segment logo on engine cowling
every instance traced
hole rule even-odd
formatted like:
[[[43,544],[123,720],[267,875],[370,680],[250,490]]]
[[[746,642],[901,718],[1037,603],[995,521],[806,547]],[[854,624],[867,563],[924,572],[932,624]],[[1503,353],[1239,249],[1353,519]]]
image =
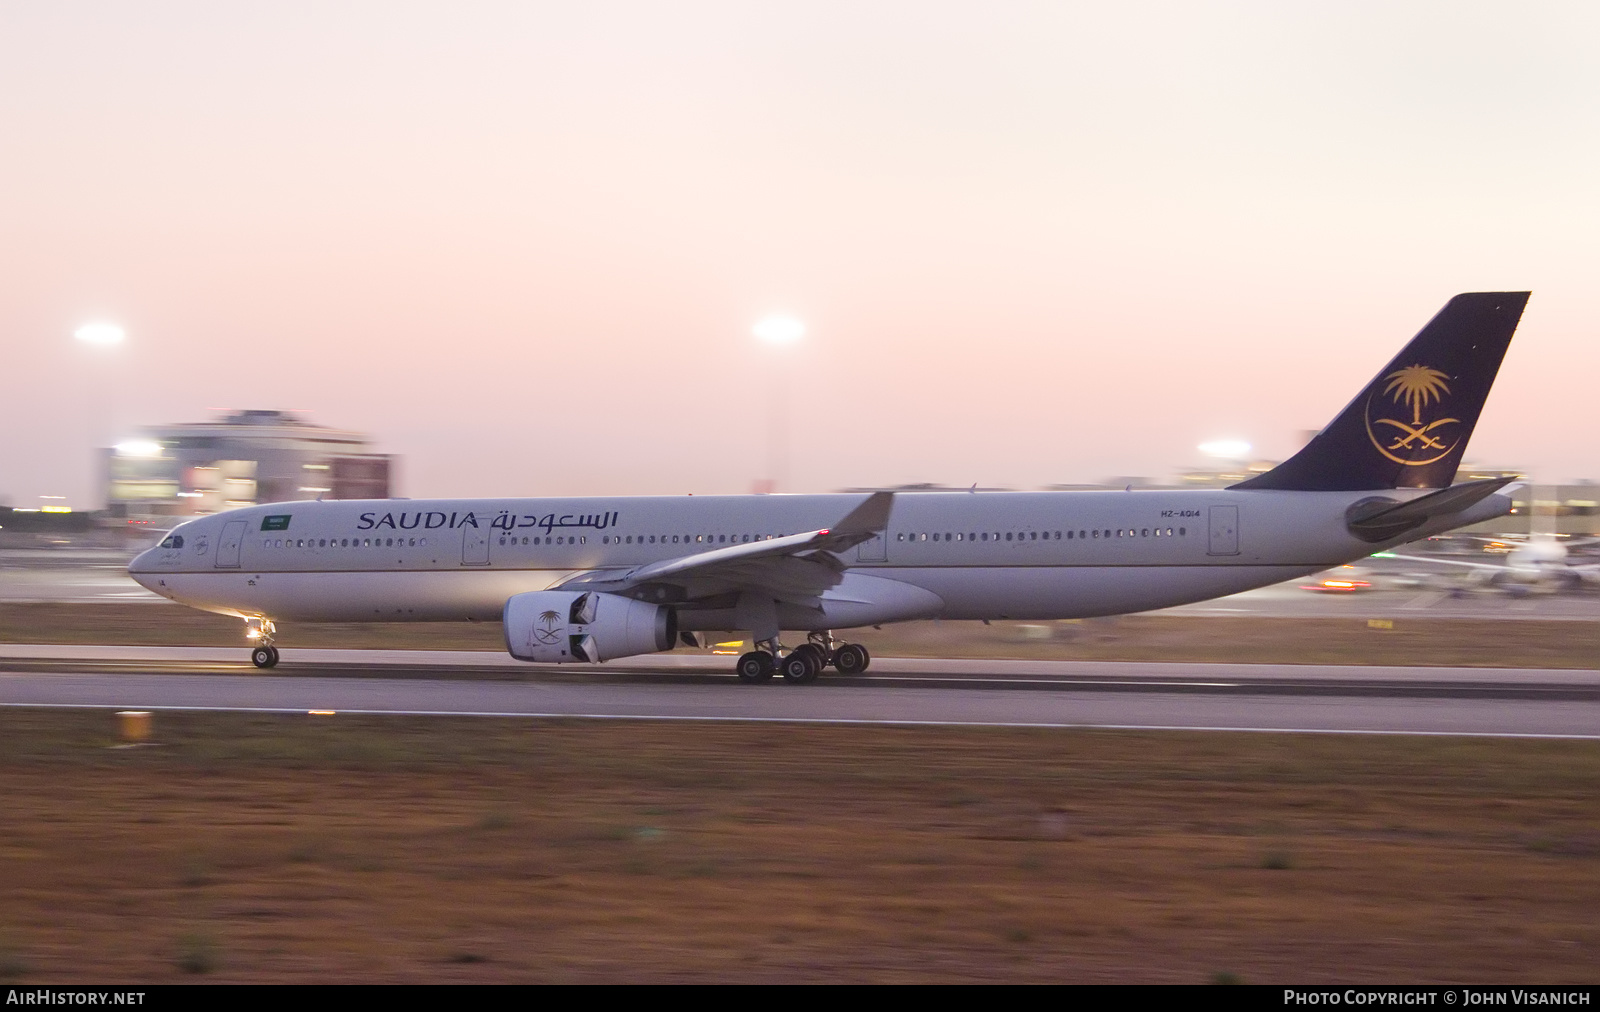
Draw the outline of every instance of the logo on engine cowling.
[[[560,629],[562,624],[560,613],[554,610],[546,610],[539,615],[532,631],[534,638],[539,642],[546,645],[552,645],[558,642],[561,637]]]
[[[1378,413],[1394,409],[1384,409],[1377,383],[1369,395],[1366,413],[1367,432],[1374,447],[1387,458],[1407,466],[1427,465],[1444,457],[1455,448],[1459,440],[1459,431],[1452,432],[1447,426],[1460,426],[1460,419],[1452,417],[1432,417],[1444,414],[1443,403],[1451,392],[1446,373],[1417,363],[1382,377],[1388,383],[1381,389],[1397,406],[1411,408],[1411,419],[1375,417]]]

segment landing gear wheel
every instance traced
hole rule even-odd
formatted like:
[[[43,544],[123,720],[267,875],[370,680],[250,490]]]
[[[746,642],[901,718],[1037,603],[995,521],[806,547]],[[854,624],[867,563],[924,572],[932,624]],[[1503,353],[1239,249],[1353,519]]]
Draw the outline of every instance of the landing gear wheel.
[[[816,660],[819,672],[826,669],[831,662],[827,650],[815,643],[806,643],[796,648],[796,652],[806,651],[812,654]]]
[[[834,653],[834,665],[841,674],[853,675],[862,673],[867,669],[870,663],[870,655],[866,648],[858,644],[852,644],[841,645]]]
[[[268,667],[274,667],[278,664],[280,657],[279,650],[274,646],[269,645],[268,648],[271,652],[271,662]]]
[[[749,683],[768,680],[774,676],[776,666],[773,656],[765,651],[750,651],[741,656],[736,666],[736,671],[740,680]]]
[[[272,668],[278,661],[278,653],[276,649],[270,646],[258,646],[252,650],[251,657],[252,663],[259,668]]]
[[[813,682],[818,678],[824,665],[819,650],[806,645],[795,649],[781,662],[781,671],[785,680],[791,683],[802,684]]]

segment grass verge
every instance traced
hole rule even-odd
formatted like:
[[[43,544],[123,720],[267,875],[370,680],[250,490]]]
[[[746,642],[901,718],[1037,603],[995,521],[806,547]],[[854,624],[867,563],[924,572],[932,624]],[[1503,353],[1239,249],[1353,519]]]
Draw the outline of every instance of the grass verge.
[[[0,938],[27,939],[28,959],[4,967],[13,979],[300,981],[1315,981],[1582,980],[1592,976],[1600,938],[1592,913],[1600,903],[1600,745],[1590,742],[945,728],[814,727],[159,713],[154,748],[114,751],[112,715],[95,711],[0,711],[0,785],[9,825],[0,849]]]

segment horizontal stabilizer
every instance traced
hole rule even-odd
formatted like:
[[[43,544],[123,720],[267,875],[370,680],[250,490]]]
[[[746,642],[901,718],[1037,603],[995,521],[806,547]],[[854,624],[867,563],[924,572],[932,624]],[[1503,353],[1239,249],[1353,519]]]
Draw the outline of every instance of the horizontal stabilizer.
[[[1351,533],[1365,541],[1375,543],[1390,539],[1422,525],[1435,518],[1465,511],[1516,480],[1512,478],[1493,478],[1459,484],[1403,503],[1381,498],[1364,500],[1353,505],[1347,515],[1347,527]]]

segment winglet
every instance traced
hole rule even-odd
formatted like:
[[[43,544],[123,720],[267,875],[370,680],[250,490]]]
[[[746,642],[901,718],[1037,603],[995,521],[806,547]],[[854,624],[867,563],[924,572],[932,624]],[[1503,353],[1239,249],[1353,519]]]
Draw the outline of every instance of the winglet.
[[[835,537],[855,535],[873,535],[883,532],[887,527],[895,493],[888,491],[879,491],[874,493],[826,532]]]

